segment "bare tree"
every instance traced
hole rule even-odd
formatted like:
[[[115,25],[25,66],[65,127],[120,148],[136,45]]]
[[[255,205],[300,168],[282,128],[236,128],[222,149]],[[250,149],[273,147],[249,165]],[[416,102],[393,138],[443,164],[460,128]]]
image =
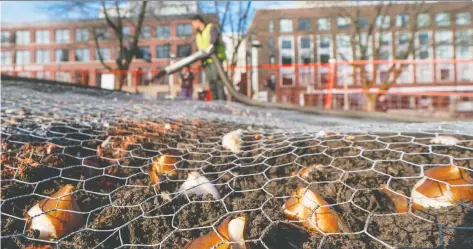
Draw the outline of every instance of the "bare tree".
[[[62,13],[66,15],[77,13],[82,14],[82,17],[90,17],[96,19],[100,12],[105,20],[105,27],[100,22],[93,27],[88,26],[89,32],[93,38],[97,52],[98,57],[102,65],[107,69],[112,71],[119,70],[118,77],[115,77],[115,88],[122,89],[126,78],[126,72],[128,71],[133,60],[140,52],[138,45],[143,24],[147,11],[147,1],[133,2],[136,4],[130,5],[128,1],[121,1],[117,0],[109,2],[103,0],[99,2],[76,1],[57,3],[52,4],[49,9],[57,13]],[[114,40],[117,51],[115,61],[115,65],[111,65],[106,62],[101,51],[101,40],[107,40],[111,38],[108,33],[108,29],[112,30]],[[128,34],[125,32],[131,25],[134,29],[134,34]],[[100,28],[105,28],[100,32]]]
[[[416,34],[422,27],[423,18],[419,18],[421,14],[430,12],[431,5],[422,1],[414,1],[410,4],[399,5],[392,2],[378,2],[368,5],[365,3],[356,3],[348,8],[341,7],[337,7],[336,18],[345,18],[345,23],[349,26],[346,33],[348,36],[348,44],[345,45],[352,48],[352,58],[347,58],[347,55],[339,52],[338,57],[345,61],[351,66],[354,73],[364,92],[367,102],[366,111],[375,111],[377,101],[380,95],[380,92],[369,92],[370,88],[378,86],[381,93],[387,91],[397,83],[404,70],[409,67],[410,63],[402,63],[402,61],[412,58],[418,52],[421,47],[416,42]],[[398,35],[403,34],[403,46],[389,44],[386,52],[386,48],[383,24],[391,25],[390,13],[395,8],[403,8],[402,12],[406,15],[406,20],[393,20],[400,24]],[[350,63],[350,61],[355,60],[367,61],[372,59],[377,61],[371,65],[364,63]],[[396,60],[390,62],[389,53],[394,47],[394,55]],[[427,46],[433,46],[432,38],[430,38]],[[380,68],[385,67],[383,70],[383,77],[380,76]],[[452,45],[452,41],[444,43]],[[386,63],[378,62],[386,59]],[[471,4],[465,6],[471,8]],[[437,42],[436,45],[442,45]]]

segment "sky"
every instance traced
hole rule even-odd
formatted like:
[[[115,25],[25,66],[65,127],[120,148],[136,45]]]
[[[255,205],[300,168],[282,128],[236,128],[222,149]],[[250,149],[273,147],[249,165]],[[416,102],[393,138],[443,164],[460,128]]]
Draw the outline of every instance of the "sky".
[[[19,22],[42,21],[59,19],[62,17],[59,15],[52,15],[48,13],[47,8],[52,2],[50,1],[0,1],[1,19],[2,23],[6,22],[10,23]],[[292,5],[295,3],[292,1],[253,1],[252,6],[257,9],[259,8],[277,6],[283,6]]]

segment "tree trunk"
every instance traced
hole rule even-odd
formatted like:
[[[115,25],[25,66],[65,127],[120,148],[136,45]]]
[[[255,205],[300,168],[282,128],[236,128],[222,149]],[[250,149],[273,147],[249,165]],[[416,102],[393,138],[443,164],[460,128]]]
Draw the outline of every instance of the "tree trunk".
[[[367,99],[366,111],[371,112],[377,111],[376,110],[376,103],[377,105],[378,94],[374,93],[370,93],[365,95]]]

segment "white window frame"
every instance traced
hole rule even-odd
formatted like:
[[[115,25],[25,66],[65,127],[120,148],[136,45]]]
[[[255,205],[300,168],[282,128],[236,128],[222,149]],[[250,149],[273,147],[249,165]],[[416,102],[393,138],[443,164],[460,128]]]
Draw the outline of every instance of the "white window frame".
[[[86,62],[90,61],[90,49],[88,48],[78,48],[74,49],[74,61],[79,62]],[[76,57],[80,57],[79,58],[82,56],[85,58],[81,59],[77,59]]]
[[[310,59],[310,64],[314,63],[314,39],[312,35],[299,35],[297,41],[298,39],[298,60],[297,60],[299,64],[303,64],[303,57],[309,57]],[[315,80],[314,73],[314,67],[312,66],[303,66],[298,68],[299,80],[300,85],[306,86],[308,85],[312,85],[316,82],[312,82]],[[302,48],[302,39],[305,38],[309,38],[309,48]]]
[[[404,13],[403,14],[399,14],[395,16],[395,26],[399,28],[404,28],[409,26],[410,16],[408,14]],[[404,23],[404,17],[406,17],[406,21]]]
[[[90,33],[88,29],[83,28],[79,28],[75,30],[75,41],[78,42],[88,42],[90,39]],[[77,38],[81,37],[80,38],[80,39]]]
[[[376,24],[377,28],[384,29],[389,29],[391,25],[391,19],[389,15],[381,15],[376,17]]]
[[[429,27],[431,24],[431,18],[429,13],[420,13],[417,17],[417,27],[424,27],[422,28]]]
[[[12,52],[8,51],[0,51],[0,59],[1,65],[11,65],[12,63]]]
[[[293,32],[293,20],[288,18],[283,18],[279,20],[279,29],[280,33],[288,33]]]
[[[471,23],[471,16],[470,12],[459,12],[461,13],[456,13],[455,18],[455,23],[458,25],[470,25]],[[466,20],[466,22],[462,21],[465,20]]]
[[[50,51],[46,49],[37,49],[39,50],[35,50],[35,63],[38,64],[47,64],[51,62],[50,57]],[[38,58],[41,58],[39,61]],[[45,59],[46,58],[48,59]]]
[[[31,58],[30,51],[28,50],[17,50],[15,55],[15,59],[16,65],[27,65],[31,64]],[[25,62],[26,60],[26,64]]]
[[[19,30],[15,32],[15,44],[21,45],[30,44],[31,42],[31,35],[29,30]]]
[[[434,82],[434,68],[432,63],[417,63],[415,73],[415,82],[422,84],[428,84]],[[415,47],[420,48],[416,52],[415,56],[419,61],[420,57],[421,50],[427,50],[429,54],[428,58],[424,58],[427,60],[435,58],[434,57],[433,45],[432,43],[425,45],[420,45],[419,33],[428,33],[428,40],[433,41],[433,32],[428,30],[419,30],[415,35]],[[424,74],[425,71],[425,76]]]
[[[280,54],[279,52],[279,64],[282,65],[283,59],[282,61],[283,56],[288,56],[292,58],[292,63],[294,66],[295,62],[295,49],[294,36],[280,36],[278,41]],[[293,67],[281,67],[279,71],[280,77],[280,87],[286,88],[295,86],[295,66]],[[292,84],[290,85],[283,85],[283,74],[292,74]],[[291,49],[282,49],[282,44],[283,40],[287,40],[291,41],[292,44]]]
[[[94,53],[95,59],[96,61],[100,61],[99,55],[99,51],[101,53],[104,61],[110,61],[111,59],[111,50],[110,48],[106,48],[100,47],[102,48],[95,48],[95,55]],[[103,53],[103,51],[108,51],[107,53]],[[106,55],[108,56],[103,56]]]
[[[317,30],[320,31],[327,31],[331,29],[331,25],[330,18],[326,17],[322,17],[317,19]],[[327,22],[322,22],[322,21],[326,21]]]
[[[440,12],[435,15],[435,22],[437,27],[447,27],[451,25],[451,20],[450,13],[446,12]],[[442,18],[440,17],[445,16]],[[441,20],[444,19],[446,20]],[[444,21],[442,22],[439,21]]]
[[[38,44],[49,44],[50,42],[50,31],[48,30],[36,30],[35,33],[35,43]]]
[[[70,30],[68,29],[56,29],[55,32],[55,43],[69,43],[70,41]]]

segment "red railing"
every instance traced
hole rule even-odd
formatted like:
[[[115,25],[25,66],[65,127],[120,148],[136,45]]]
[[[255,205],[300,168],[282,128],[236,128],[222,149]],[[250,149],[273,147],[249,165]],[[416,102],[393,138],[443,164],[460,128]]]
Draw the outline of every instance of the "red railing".
[[[379,111],[424,110],[445,111],[451,113],[462,113],[467,116],[473,113],[473,88],[473,59],[457,60],[383,60],[361,61],[331,61],[327,63],[292,64],[277,65],[271,64],[227,67],[228,74],[233,75],[232,80],[242,93],[261,100],[288,103],[319,106],[327,109],[366,110],[373,95],[376,95],[375,108]],[[123,77],[124,84],[130,89],[159,84],[167,85],[173,76],[174,85],[178,84],[177,74],[160,80],[152,79],[160,71],[157,69],[148,70],[134,69],[123,71],[118,70],[76,69],[13,70],[6,71],[2,69],[2,73],[37,78],[45,78],[79,84],[102,87],[101,80],[103,74],[110,74]],[[391,67],[398,68],[404,67],[394,81],[394,73],[389,71]],[[189,69],[197,74],[201,74],[203,69],[195,66]],[[380,82],[388,81],[393,85],[386,90]],[[252,91],[240,90],[248,87],[248,78],[250,79]],[[270,78],[274,84],[274,89],[270,88]],[[252,74],[248,77],[245,73]]]

